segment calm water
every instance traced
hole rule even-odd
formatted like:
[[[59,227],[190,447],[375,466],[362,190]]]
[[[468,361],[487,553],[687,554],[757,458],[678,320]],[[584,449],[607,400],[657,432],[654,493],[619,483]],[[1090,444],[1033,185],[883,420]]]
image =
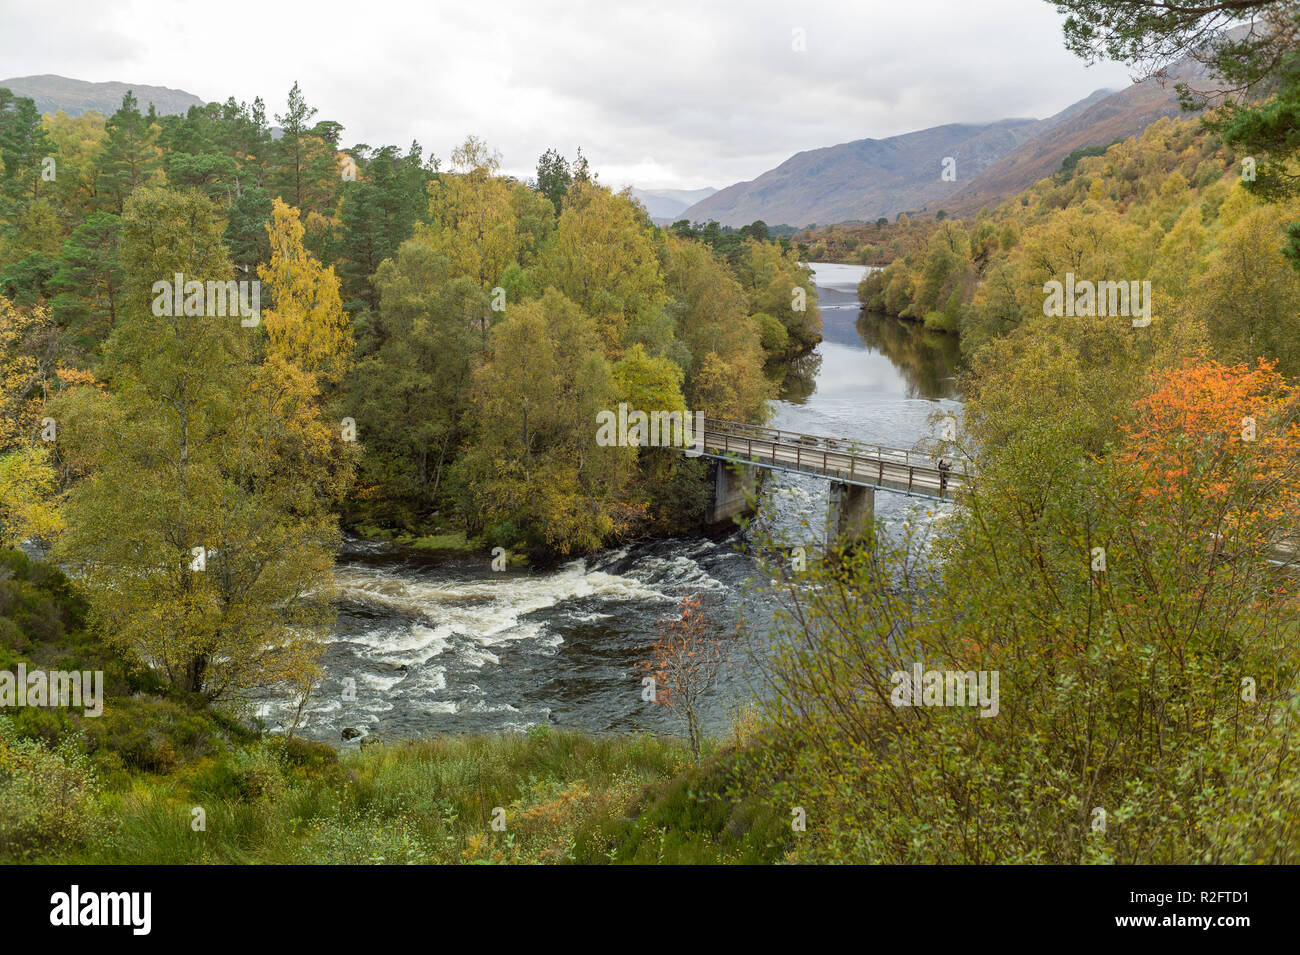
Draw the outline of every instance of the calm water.
[[[592,731],[677,730],[662,708],[641,701],[639,661],[645,658],[661,621],[674,617],[681,598],[698,593],[720,633],[732,633],[740,616],[761,626],[768,612],[745,585],[756,569],[738,532],[724,539],[678,538],[611,550],[543,572],[492,573],[487,561],[439,560],[377,544],[349,543],[337,571],[342,593],[337,633],[324,661],[328,676],[314,698],[304,735],[336,742],[345,726],[385,738],[525,728],[545,722]],[[956,343],[906,323],[860,312],[856,291],[863,267],[814,264],[824,323],[824,343],[782,382],[783,398],[775,403],[773,426],[905,447],[932,433],[931,414],[959,408],[953,378]],[[804,519],[817,528],[823,519],[827,484],[814,478],[777,473],[766,485],[762,508],[787,533]],[[738,644],[726,676],[710,704],[709,723],[721,727],[735,707],[752,696],[747,655]],[[920,507],[913,499],[878,493],[876,515],[892,525]],[[355,682],[355,700],[342,699],[347,679]],[[270,705],[262,711],[273,726],[280,710]]]

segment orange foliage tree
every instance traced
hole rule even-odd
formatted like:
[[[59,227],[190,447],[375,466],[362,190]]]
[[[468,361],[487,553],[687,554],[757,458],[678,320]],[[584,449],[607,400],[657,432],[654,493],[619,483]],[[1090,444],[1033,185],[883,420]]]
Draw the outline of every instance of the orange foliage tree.
[[[703,696],[717,681],[724,663],[723,642],[711,635],[698,596],[693,595],[683,599],[679,605],[680,617],[662,626],[659,639],[651,647],[651,659],[642,663],[642,667],[653,680],[653,702],[666,707],[685,722],[693,757],[699,763],[701,731],[700,714]]]
[[[1275,363],[1261,361],[1253,369],[1243,364],[1227,366],[1212,362],[1158,372],[1150,392],[1138,402],[1136,419],[1127,427],[1116,461],[1133,469],[1139,509],[1145,522],[1177,522],[1192,542],[1211,548],[1217,553],[1230,546],[1235,552],[1271,552],[1294,525],[1300,510],[1300,426],[1296,421],[1300,393],[1277,372]]]

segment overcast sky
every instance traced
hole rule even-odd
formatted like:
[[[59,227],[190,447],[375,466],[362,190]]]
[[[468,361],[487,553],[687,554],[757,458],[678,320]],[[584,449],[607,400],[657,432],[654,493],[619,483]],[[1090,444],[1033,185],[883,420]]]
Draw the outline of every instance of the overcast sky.
[[[571,158],[580,145],[605,184],[692,188],[751,179],[801,150],[950,123],[1051,115],[1099,88],[1119,88],[1130,82],[1127,69],[1111,62],[1088,67],[1063,49],[1059,16],[1045,0],[846,0],[827,2],[748,0],[608,0],[590,3],[529,0],[293,2],[230,0],[203,4],[157,0],[62,0],[53,4],[8,2],[1,14],[0,77],[52,73],[85,80],[138,83],[183,89],[208,100],[265,98],[270,115],[283,111],[286,92],[297,79],[318,116],[344,124],[343,144],[419,144],[443,159],[470,132],[502,151],[505,170],[527,177],[541,152],[552,146]]]

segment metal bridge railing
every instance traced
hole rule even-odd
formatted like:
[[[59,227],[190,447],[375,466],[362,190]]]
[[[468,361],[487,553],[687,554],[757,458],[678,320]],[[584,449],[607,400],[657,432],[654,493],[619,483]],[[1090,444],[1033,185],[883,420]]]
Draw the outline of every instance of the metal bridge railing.
[[[965,483],[968,462],[961,461],[961,469],[940,470],[936,459],[917,452],[850,440],[811,435],[706,417],[704,421],[704,447],[741,455],[756,463],[769,462],[772,466],[813,473],[884,487],[905,482],[906,492],[933,493],[945,497]]]

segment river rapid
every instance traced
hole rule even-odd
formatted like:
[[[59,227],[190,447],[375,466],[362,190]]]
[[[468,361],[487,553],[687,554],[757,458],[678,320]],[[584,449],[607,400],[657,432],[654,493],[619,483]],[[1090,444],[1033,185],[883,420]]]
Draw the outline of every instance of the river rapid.
[[[336,633],[324,658],[326,677],[310,702],[300,736],[338,742],[345,727],[386,739],[507,730],[550,724],[594,732],[681,732],[663,708],[641,701],[639,661],[645,659],[662,622],[675,616],[682,597],[698,595],[719,634],[735,634],[738,619],[761,631],[771,612],[747,583],[757,571],[741,531],[726,536],[664,539],[613,549],[544,570],[491,571],[488,559],[441,558],[384,544],[348,541],[340,556],[337,575],[340,592]],[[824,327],[824,342],[787,374],[771,420],[774,427],[908,448],[934,432],[933,413],[960,408],[954,381],[957,353],[955,340],[894,319],[862,312],[855,292],[864,267],[813,263]],[[777,527],[822,526],[828,484],[812,477],[774,472],[766,483],[760,508]],[[737,637],[724,676],[707,704],[706,729],[722,731],[736,710],[753,697],[755,679],[750,652]],[[876,515],[890,525],[936,505],[881,492],[876,495]],[[284,708],[268,701],[259,712],[272,727],[280,723]]]

